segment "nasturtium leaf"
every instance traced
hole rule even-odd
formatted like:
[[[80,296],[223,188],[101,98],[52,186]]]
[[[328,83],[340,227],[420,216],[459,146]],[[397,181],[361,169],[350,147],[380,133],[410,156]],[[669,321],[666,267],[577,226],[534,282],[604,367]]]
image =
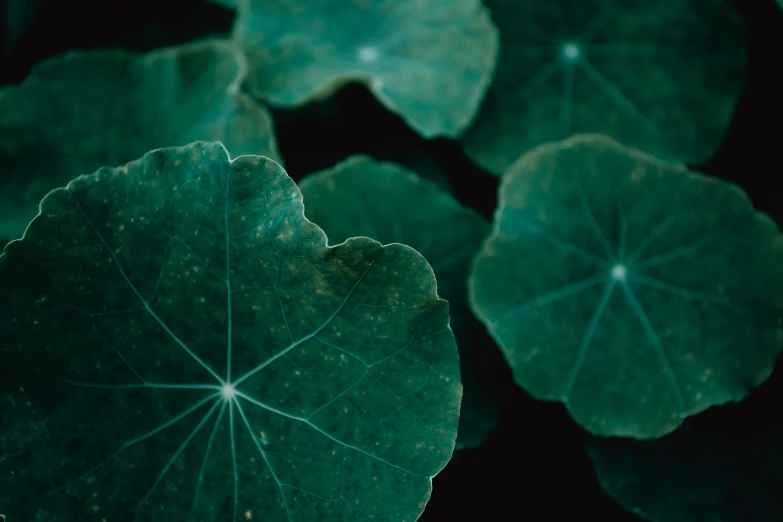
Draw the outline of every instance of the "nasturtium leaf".
[[[141,55],[121,50],[102,50],[75,52],[48,60],[37,66],[22,84],[0,89],[0,238],[12,239],[21,237],[25,227],[36,214],[40,200],[51,190],[64,185],[70,180],[104,166],[120,165],[139,157],[150,150],[166,146],[184,145],[200,139],[221,141],[235,154],[259,154],[279,159],[270,114],[238,89],[246,68],[241,54],[227,41],[209,40]]]
[[[654,441],[636,441],[624,439],[589,437],[586,446],[600,483],[606,492],[623,506],[654,522],[777,522],[783,519],[783,446],[783,417],[778,410],[760,409],[771,422],[750,418],[741,418],[729,425],[720,424],[704,429],[689,421],[674,433]],[[778,404],[780,394],[767,397],[767,404]],[[695,424],[701,419],[696,417]]]
[[[384,244],[397,243],[405,244],[419,251],[431,265],[437,278],[438,294],[449,302],[452,328],[460,351],[460,365],[464,391],[461,409],[457,444],[459,448],[480,446],[497,423],[504,396],[504,362],[482,326],[474,317],[467,303],[466,283],[471,261],[491,227],[482,216],[462,206],[451,196],[407,169],[390,162],[377,162],[366,156],[360,155],[351,157],[333,168],[307,176],[300,183],[307,217],[320,225],[333,244],[358,236],[367,236]]]
[[[723,139],[745,82],[745,60],[743,23],[728,0],[623,0],[566,0],[555,2],[520,0],[486,0],[500,31],[501,49],[496,74],[474,125],[463,137],[464,150],[477,164],[498,175],[522,153],[540,144],[578,133],[603,133],[669,161],[699,164],[711,158]]]
[[[297,0],[240,0],[233,38],[245,49],[249,62],[247,86],[251,94],[278,106],[293,107],[328,96],[348,82],[362,82],[386,108],[402,117],[415,131],[428,138],[439,136],[455,137],[461,134],[473,120],[493,74],[499,45],[497,32],[480,0],[319,0],[303,3]]]
[[[383,245],[363,237],[329,248],[324,233],[304,217],[301,192],[278,164],[267,158],[247,155],[230,160],[220,143],[197,142],[184,147],[158,149],[120,168],[102,168],[48,194],[22,240],[8,243],[0,262],[0,367],[13,370],[4,376],[0,409],[0,505],[13,520],[82,521],[97,516],[110,520],[163,521],[241,521],[416,520],[431,494],[431,479],[451,458],[456,436],[461,392],[457,349],[448,322],[448,304],[437,297],[434,273],[419,253],[404,245]]]
[[[768,216],[755,211],[744,192],[732,184],[689,171],[683,166],[666,163],[600,135],[583,135],[539,147],[522,156],[503,176],[493,229],[474,262],[468,287],[471,306],[503,349],[518,384],[538,399],[563,401],[574,419],[591,434],[655,438],[677,429],[684,419],[713,405],[738,400],[767,378],[781,349],[780,317],[783,313],[783,236]]]

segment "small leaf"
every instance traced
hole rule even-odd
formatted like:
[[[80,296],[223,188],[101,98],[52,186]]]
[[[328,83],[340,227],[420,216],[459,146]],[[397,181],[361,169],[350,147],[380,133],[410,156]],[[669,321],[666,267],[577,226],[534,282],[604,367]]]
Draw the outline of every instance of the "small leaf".
[[[685,418],[718,404],[742,399],[750,389],[766,380],[782,347],[780,320],[783,310],[783,236],[769,217],[754,210],[744,192],[731,184],[688,171],[684,166],[665,163],[599,135],[584,135],[540,147],[524,155],[503,176],[493,231],[474,261],[469,287],[471,305],[503,349],[518,384],[539,399],[564,402],[574,419],[591,433],[639,438],[661,437],[677,428]]]
[[[241,0],[234,30],[234,39],[244,47],[250,63],[247,86],[253,95],[281,107],[295,107],[330,95],[348,82],[357,81],[365,84],[386,108],[399,115],[416,131],[427,138],[439,136],[457,137],[470,125],[491,79],[498,50],[498,34],[480,0],[320,0],[304,4],[296,0]]]
[[[393,163],[377,162],[366,156],[353,156],[333,168],[307,176],[300,183],[307,216],[321,225],[332,243],[336,244],[356,236],[370,237],[384,244],[399,243],[408,245],[420,252],[432,266],[437,278],[438,294],[450,303],[451,322],[460,352],[461,375],[464,389],[457,443],[458,448],[478,446],[483,443],[490,431],[496,426],[501,408],[508,391],[503,378],[507,370],[497,350],[469,309],[466,294],[466,282],[471,260],[491,228],[482,216],[464,207],[433,184],[420,178],[408,170]]]
[[[16,368],[2,380],[0,453],[11,456],[0,462],[0,505],[13,520],[82,521],[97,515],[108,520],[163,521],[311,521],[375,519],[412,522],[420,515],[431,493],[431,479],[450,459],[455,442],[461,393],[457,349],[448,322],[448,303],[437,298],[434,275],[423,257],[410,248],[360,238],[329,248],[323,231],[304,218],[301,193],[279,165],[264,157],[242,156],[230,161],[221,144],[198,142],[185,147],[158,149],[120,168],[102,168],[48,194],[22,240],[8,243],[0,260],[0,368]]]
[[[552,1],[486,0],[500,31],[501,49],[496,74],[477,119],[462,141],[466,152],[477,164],[498,175],[505,170],[520,154],[540,144],[582,132],[603,133],[669,161],[702,164],[712,157],[722,142],[746,80],[743,22],[728,0],[679,0],[652,2],[648,0],[568,0]]]
[[[0,211],[0,238],[19,238],[38,209],[38,204],[46,193],[80,175],[92,172],[101,167],[121,165],[138,157],[150,150],[166,146],[181,145],[200,139],[221,141],[236,154],[263,154],[279,160],[269,113],[238,90],[244,71],[243,58],[226,41],[211,40],[141,55],[119,50],[100,50],[70,53],[41,63],[22,84],[0,90]]]

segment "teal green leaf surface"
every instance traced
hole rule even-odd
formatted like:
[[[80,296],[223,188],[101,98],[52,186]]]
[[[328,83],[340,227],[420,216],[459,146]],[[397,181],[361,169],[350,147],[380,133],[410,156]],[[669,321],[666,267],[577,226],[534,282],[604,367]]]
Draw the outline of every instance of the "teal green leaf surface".
[[[330,169],[307,176],[299,183],[303,195],[306,215],[320,225],[334,244],[359,236],[366,236],[385,244],[398,243],[407,245],[420,252],[431,265],[437,278],[438,294],[450,303],[451,325],[459,347],[462,382],[464,389],[457,442],[457,448],[474,447],[482,444],[491,430],[496,426],[502,405],[509,392],[502,377],[507,373],[503,359],[472,313],[467,303],[466,284],[471,261],[491,227],[482,216],[462,206],[451,196],[407,169],[393,163],[376,161],[366,156],[354,156]]]
[[[463,137],[464,150],[477,164],[496,174],[500,174],[521,154],[538,145],[579,133],[602,133],[668,161],[701,164],[714,155],[725,136],[745,82],[746,65],[743,23],[730,0],[623,0],[566,0],[554,2],[507,0],[485,0],[500,31],[501,49],[496,74],[474,125]]]
[[[244,59],[227,41],[209,40],[141,55],[121,50],[100,50],[72,53],[50,59],[37,66],[22,84],[0,89],[0,226],[0,240],[20,238],[25,227],[36,214],[40,200],[52,189],[66,185],[70,180],[104,166],[123,165],[151,150],[166,146],[184,145],[197,140],[221,141],[235,154],[260,154],[279,160],[271,119],[267,111],[238,90],[246,69]]]
[[[586,448],[593,462],[598,479],[605,491],[625,508],[653,522],[773,522],[783,520],[783,449],[783,417],[780,410],[768,408],[780,398],[780,386],[767,386],[779,377],[775,373],[768,382],[750,395],[734,412],[729,422],[718,422],[726,412],[716,411],[709,422],[700,423],[702,416],[697,417],[672,434],[654,441],[635,441],[623,439],[588,437]],[[762,397],[770,402],[754,401]],[[745,410],[737,415],[737,409]]]
[[[448,324],[448,303],[437,298],[434,272],[420,254],[402,244],[385,246],[363,237],[329,248],[323,231],[304,217],[301,192],[278,164],[262,156],[242,156],[231,160],[220,143],[197,142],[184,147],[158,149],[120,168],[102,168],[48,194],[22,240],[9,243],[0,259],[0,367],[4,372],[0,394],[0,505],[11,520],[66,522],[94,519],[148,521],[274,521],[416,520],[431,495],[431,479],[450,459],[455,443],[461,394],[457,347]]]
[[[487,11],[478,0],[317,0],[304,3],[294,0],[240,0],[233,38],[245,49],[250,65],[247,82],[250,93],[277,106],[294,107],[329,96],[348,82],[362,82],[386,108],[402,117],[415,131],[427,138],[440,136],[457,137],[471,124],[492,77],[498,50],[498,35]]]
[[[769,376],[782,345],[780,319],[783,314],[783,235],[767,216],[754,210],[745,193],[735,185],[686,170],[684,166],[666,163],[600,135],[583,135],[540,147],[522,156],[503,176],[493,230],[474,261],[468,289],[471,306],[504,351],[518,384],[539,399],[564,402],[572,417],[591,434],[645,438],[661,437],[677,428],[685,418],[711,406],[740,399]]]

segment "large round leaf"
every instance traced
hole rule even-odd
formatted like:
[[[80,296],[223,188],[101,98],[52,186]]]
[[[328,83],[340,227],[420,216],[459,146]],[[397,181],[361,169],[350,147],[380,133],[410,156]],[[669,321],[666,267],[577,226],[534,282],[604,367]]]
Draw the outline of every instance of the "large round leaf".
[[[366,156],[353,156],[333,168],[307,176],[300,183],[307,216],[322,227],[332,243],[336,244],[356,236],[367,236],[385,244],[398,243],[409,245],[423,255],[432,266],[437,278],[438,294],[450,302],[451,324],[460,352],[460,366],[464,390],[457,443],[457,447],[474,447],[483,443],[490,431],[496,426],[506,390],[502,378],[506,365],[467,305],[466,284],[471,260],[491,228],[482,216],[464,207],[433,184],[420,178],[406,169],[393,163],[377,162]]]
[[[657,522],[774,522],[783,520],[783,445],[783,411],[768,406],[779,404],[781,391],[777,374],[738,407],[742,412],[725,412],[720,408],[687,421],[684,426],[666,437],[652,441],[636,441],[624,439],[589,437],[586,445],[602,487],[623,506],[649,520]],[[776,379],[778,386],[769,386]]]
[[[493,231],[475,260],[469,284],[470,303],[505,352],[519,385],[539,399],[563,401],[576,421],[591,433],[652,439],[678,428],[684,418],[714,405],[743,398],[750,388],[766,380],[781,349],[780,317],[783,313],[783,236],[770,218],[754,210],[744,192],[734,185],[689,171],[685,167],[663,162],[600,135],[585,135],[540,147],[522,156],[503,176]]]
[[[491,79],[498,50],[498,33],[480,0],[317,0],[304,3],[297,0],[240,0],[238,17],[234,27],[234,38],[244,47],[250,63],[247,85],[252,94],[277,106],[293,107],[330,95],[347,82],[358,81],[367,85],[377,99],[391,111],[399,115],[415,130],[426,137],[445,136],[456,137],[470,125]]]
[[[329,248],[323,231],[304,218],[300,191],[279,165],[264,157],[243,156],[230,161],[221,144],[198,142],[182,148],[159,149],[121,168],[99,170],[47,195],[22,240],[9,243],[0,259],[0,366],[4,372],[0,402],[0,505],[12,520],[84,521],[97,515],[108,520],[165,521],[311,521],[375,519],[412,522],[420,515],[431,493],[431,478],[450,460],[456,436],[461,391],[457,353],[446,302],[437,298],[434,274],[422,256],[404,245],[385,246],[364,237]]]
[[[239,91],[239,84],[244,76],[244,59],[225,41],[211,40],[141,55],[119,50],[101,50],[73,53],[51,59],[37,66],[23,84],[0,89],[0,240],[18,238],[38,210],[38,204],[46,193],[78,176],[105,166],[121,165],[159,147],[185,144],[198,139],[222,141],[235,154],[260,154],[279,159],[268,112]]]
[[[723,139],[745,81],[745,60],[742,22],[728,0],[622,0],[564,0],[556,2],[521,0],[486,0],[501,33],[501,51],[496,75],[475,123],[462,139],[467,154],[483,167],[498,175],[525,151],[540,144],[583,132],[601,132],[669,161],[702,163],[712,156]]]

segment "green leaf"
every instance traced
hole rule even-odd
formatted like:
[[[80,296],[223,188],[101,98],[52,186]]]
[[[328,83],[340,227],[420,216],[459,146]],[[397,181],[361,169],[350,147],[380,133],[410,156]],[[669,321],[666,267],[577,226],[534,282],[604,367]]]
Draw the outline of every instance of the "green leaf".
[[[742,21],[728,0],[627,0],[620,2],[605,0],[567,0],[556,2],[537,2],[513,0],[486,0],[500,31],[501,49],[496,74],[477,119],[462,141],[466,152],[479,166],[499,175],[522,153],[540,144],[585,132],[603,133],[669,161],[700,164],[711,158],[722,142],[745,82],[746,64]]]
[[[503,175],[493,231],[475,260],[469,283],[470,304],[502,348],[519,385],[539,399],[564,402],[574,419],[591,434],[652,438],[674,431],[686,417],[714,405],[742,399],[750,388],[766,380],[782,347],[780,319],[783,314],[783,236],[769,217],[754,210],[744,192],[732,184],[690,172],[683,166],[666,163],[600,135],[584,135],[542,146],[524,155]]]
[[[428,138],[439,136],[457,137],[470,125],[491,79],[498,50],[498,34],[480,0],[320,0],[303,4],[297,0],[241,0],[233,37],[244,47],[250,63],[247,85],[252,94],[277,106],[294,107],[329,96],[345,84],[354,81],[363,83],[386,108],[402,117],[415,131]]]
[[[354,156],[332,168],[307,176],[300,183],[308,217],[321,225],[332,243],[336,244],[356,236],[370,237],[384,244],[397,243],[406,244],[420,252],[432,266],[438,280],[438,294],[450,303],[451,322],[460,352],[460,365],[464,391],[457,442],[457,448],[478,446],[483,443],[490,431],[496,426],[501,408],[508,391],[504,385],[505,364],[468,307],[466,293],[466,282],[471,260],[491,228],[483,217],[459,204],[455,199],[430,182],[423,180],[407,169],[390,162],[377,162],[366,156]]]
[[[455,442],[461,393],[457,349],[448,322],[448,303],[437,298],[434,274],[425,260],[411,248],[360,238],[329,248],[323,231],[304,218],[301,193],[279,165],[264,157],[242,156],[231,161],[221,144],[199,142],[180,148],[158,149],[123,167],[98,170],[48,194],[22,240],[8,243],[0,260],[0,368],[11,369],[2,381],[0,453],[0,504],[12,520],[82,521],[97,515],[110,520],[162,521],[207,520],[321,521],[375,518],[393,521],[416,520],[431,494],[431,479],[450,459]]]
[[[141,55],[119,50],[100,50],[72,53],[48,60],[37,66],[23,84],[0,89],[0,197],[0,238],[18,238],[37,211],[39,202],[46,193],[80,175],[92,172],[103,166],[121,165],[159,147],[181,145],[200,139],[221,141],[235,154],[262,154],[279,160],[270,115],[239,90],[245,68],[243,57],[226,41],[211,40]]]
[[[636,512],[646,519],[657,522],[776,522],[783,519],[783,500],[780,495],[783,485],[781,466],[783,462],[783,420],[778,409],[770,409],[769,405],[779,402],[780,389],[770,389],[766,383],[758,392],[767,391],[765,401],[753,405],[759,407],[753,415],[735,416],[730,423],[717,421],[722,412],[718,409],[708,425],[700,426],[701,415],[670,435],[658,440],[644,441],[589,437],[586,446],[600,482],[605,491],[627,509]],[[739,406],[740,410],[757,397],[755,392]]]

